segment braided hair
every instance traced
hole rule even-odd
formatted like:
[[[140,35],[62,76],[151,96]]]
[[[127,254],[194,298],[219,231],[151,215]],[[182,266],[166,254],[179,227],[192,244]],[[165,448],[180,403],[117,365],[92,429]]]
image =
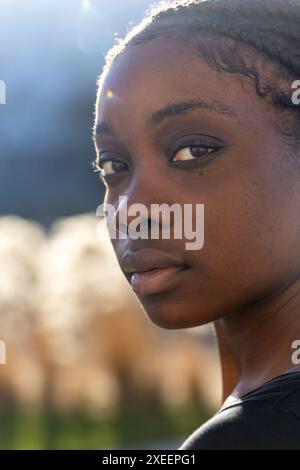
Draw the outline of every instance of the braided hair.
[[[116,44],[106,54],[103,75],[122,52],[129,46],[137,46],[160,36],[167,36],[187,42],[196,37],[196,52],[211,67],[223,72],[240,74],[252,82],[255,87],[257,95],[267,100],[281,111],[281,123],[276,123],[279,129],[292,143],[294,149],[300,144],[300,106],[296,106],[292,99],[292,82],[300,78],[300,0],[178,0],[171,2],[161,2],[150,7],[144,19],[128,31],[124,38],[118,39]],[[267,80],[262,80],[263,71],[268,69],[273,71]],[[285,119],[282,111],[288,111],[287,119]],[[102,74],[99,78],[100,85]]]

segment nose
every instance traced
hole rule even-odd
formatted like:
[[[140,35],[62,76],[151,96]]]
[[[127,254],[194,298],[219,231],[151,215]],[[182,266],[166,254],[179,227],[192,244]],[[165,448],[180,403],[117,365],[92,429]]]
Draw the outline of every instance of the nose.
[[[172,215],[169,209],[168,198],[162,187],[158,188],[158,184],[154,183],[148,177],[148,181],[133,181],[130,186],[124,194],[119,196],[119,199],[115,213],[115,225],[117,230],[122,234],[134,239],[139,238],[141,235],[145,238],[159,238],[164,230],[170,230],[172,225]]]

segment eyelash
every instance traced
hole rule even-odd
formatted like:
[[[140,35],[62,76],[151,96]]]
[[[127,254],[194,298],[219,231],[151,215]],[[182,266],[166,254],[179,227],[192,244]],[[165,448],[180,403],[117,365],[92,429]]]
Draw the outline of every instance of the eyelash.
[[[185,144],[180,146],[173,151],[172,152],[171,158],[168,158],[171,164],[183,168],[193,168],[198,167],[209,161],[212,157],[211,154],[214,154],[221,150],[221,146],[214,143],[205,143],[207,144],[199,143],[200,144],[194,143],[189,145]],[[179,151],[185,149],[191,149],[195,147],[203,148],[207,150],[211,150],[208,154],[202,155],[189,160],[177,161],[172,162],[172,160]],[[103,159],[97,166],[96,170],[99,174],[100,181],[105,182],[109,179],[116,177],[123,172],[118,172],[114,174],[110,175],[106,175],[102,167],[101,169],[101,163],[114,162],[120,162],[128,165],[127,163],[117,159],[112,158]],[[111,152],[100,152],[99,159],[102,153],[113,153]]]

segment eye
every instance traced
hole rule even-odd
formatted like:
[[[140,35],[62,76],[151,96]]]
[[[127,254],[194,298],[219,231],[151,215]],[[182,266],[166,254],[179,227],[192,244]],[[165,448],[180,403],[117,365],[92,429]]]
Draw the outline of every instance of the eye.
[[[127,163],[123,161],[119,160],[115,158],[111,158],[107,156],[105,157],[101,157],[104,153],[108,154],[108,152],[102,152],[99,156],[98,169],[100,173],[101,176],[104,177],[111,176],[129,170],[129,167]]]
[[[218,150],[219,147],[208,145],[198,144],[194,144],[192,145],[186,146],[181,148],[177,150],[173,158],[172,157],[172,161],[178,161],[195,160],[200,158],[201,157],[206,157],[211,153]]]

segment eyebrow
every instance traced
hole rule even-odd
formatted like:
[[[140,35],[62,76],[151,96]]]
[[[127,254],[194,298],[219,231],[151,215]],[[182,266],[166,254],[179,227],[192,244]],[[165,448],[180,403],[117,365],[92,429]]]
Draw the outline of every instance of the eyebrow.
[[[198,98],[190,100],[172,103],[168,104],[159,110],[152,113],[147,121],[147,127],[159,124],[164,120],[173,116],[181,115],[198,109],[204,109],[212,111],[216,113],[226,115],[233,118],[238,118],[236,111],[232,108],[224,103],[216,100],[208,102]]]
[[[176,102],[168,104],[156,111],[152,112],[146,121],[146,128],[152,127],[161,123],[166,119],[176,116],[183,115],[189,112],[191,112],[197,109],[204,109],[233,118],[237,119],[238,115],[234,109],[221,101],[216,100],[208,102],[198,98],[185,101]],[[116,135],[111,125],[103,121],[96,124],[94,130],[94,137],[103,134],[114,136]]]

